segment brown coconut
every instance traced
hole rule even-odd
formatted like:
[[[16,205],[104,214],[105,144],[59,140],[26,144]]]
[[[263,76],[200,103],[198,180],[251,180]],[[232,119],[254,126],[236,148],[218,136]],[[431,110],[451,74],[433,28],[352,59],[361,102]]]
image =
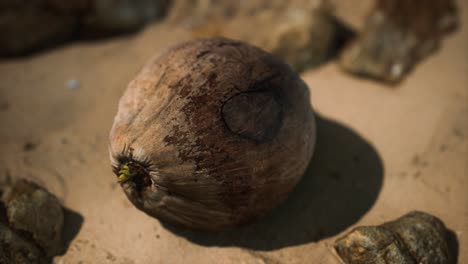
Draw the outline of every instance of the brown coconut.
[[[303,81],[286,65],[268,53],[242,42],[221,38],[194,40],[172,48],[160,56],[150,60],[130,83],[119,103],[119,107],[110,135],[110,156],[113,168],[127,197],[137,208],[163,221],[192,229],[207,230],[220,230],[239,225],[263,215],[286,199],[303,174],[311,158],[315,140],[315,122],[309,99],[309,91]]]

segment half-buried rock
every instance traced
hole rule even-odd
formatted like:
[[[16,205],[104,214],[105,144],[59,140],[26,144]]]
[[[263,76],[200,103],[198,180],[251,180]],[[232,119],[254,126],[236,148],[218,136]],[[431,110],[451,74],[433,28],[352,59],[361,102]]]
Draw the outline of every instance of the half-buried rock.
[[[365,264],[369,263],[382,264],[446,264],[453,263],[453,256],[451,256],[447,240],[448,233],[442,221],[432,215],[422,212],[415,211],[405,215],[397,220],[383,224],[379,226],[367,226],[357,227],[345,236],[337,240],[335,244],[335,249],[343,261],[347,264]]]
[[[63,253],[64,249],[63,235],[64,217],[63,209],[56,197],[37,185],[27,180],[18,180],[13,184],[0,189],[1,200],[0,203],[0,263],[48,263],[53,256]]]
[[[440,46],[443,38],[447,33],[454,30],[460,21],[454,0],[427,0],[423,1],[393,0],[376,0],[374,8],[368,16],[362,33],[343,52],[340,59],[340,64],[342,68],[351,73],[384,81],[393,84],[397,83],[402,80],[417,63],[431,54]]]

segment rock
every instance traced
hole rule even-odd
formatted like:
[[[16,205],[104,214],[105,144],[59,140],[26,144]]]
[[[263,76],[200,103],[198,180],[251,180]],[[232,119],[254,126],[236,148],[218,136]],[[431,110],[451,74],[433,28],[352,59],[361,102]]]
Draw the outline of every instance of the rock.
[[[75,79],[68,79],[70,80],[66,81],[66,85],[65,83],[66,88],[71,90],[75,90],[79,88],[80,88],[81,84],[81,82],[79,80]]]
[[[337,240],[335,244],[335,249],[344,262],[348,264],[380,263],[397,264],[415,264],[419,263],[434,264],[439,264],[452,263],[452,257],[450,254],[447,240],[447,231],[443,223],[437,218],[426,213],[414,211],[405,215],[397,220],[383,224],[379,226],[364,226],[355,228],[345,236]]]
[[[407,1],[403,0],[378,0],[375,7],[368,16],[363,32],[345,49],[340,58],[340,64],[343,69],[351,73],[376,79],[391,83],[396,83],[402,80],[419,61],[434,52],[440,44],[441,40],[446,33],[451,31],[459,24],[454,0]]]
[[[47,263],[47,259],[43,255],[39,249],[32,243],[24,239],[18,235],[5,225],[0,222],[0,263],[9,263],[13,264],[28,263]]]
[[[96,34],[110,34],[122,32],[127,32],[137,30],[149,22],[161,17],[165,12],[167,4],[167,1],[163,0],[142,0],[138,1],[126,0],[93,0],[89,12],[84,16],[82,21],[84,31]]]
[[[63,253],[64,249],[63,235],[64,219],[64,212],[57,198],[42,188],[31,182],[24,180],[18,180],[13,185],[6,187],[3,191],[1,199],[1,206],[3,209],[0,218],[0,223],[3,225],[2,230],[2,239],[9,242],[5,245],[0,245],[2,251],[9,251],[10,256],[15,256],[15,248],[31,248],[29,255],[37,255],[33,247],[37,248],[44,258],[48,258]],[[12,249],[11,244],[17,245]],[[24,262],[27,263],[36,263],[34,262]]]
[[[39,0],[31,3],[25,2],[21,4],[14,1],[2,1],[0,4],[0,35],[2,39],[0,43],[0,56],[6,56],[17,55],[31,51],[35,49],[54,44],[64,40],[70,38],[78,20],[74,17],[58,13],[43,7]]]
[[[144,0],[140,1],[120,0],[72,0],[68,1],[50,0],[18,1],[0,0],[0,35],[3,40],[0,44],[0,56],[11,56],[23,54],[81,36],[90,36],[97,37],[137,30],[149,22],[162,16],[165,12],[168,0]]]
[[[336,25],[331,13],[331,5],[325,0],[303,1],[305,0],[283,1],[276,0],[272,1],[259,0],[251,1],[212,1],[200,0],[191,2],[180,0],[175,2],[169,16],[169,21],[181,24],[191,29],[195,37],[209,37],[221,35],[227,37],[244,41],[266,50],[283,59],[296,70],[302,70],[309,67],[314,67],[321,64],[328,58],[335,39]]]

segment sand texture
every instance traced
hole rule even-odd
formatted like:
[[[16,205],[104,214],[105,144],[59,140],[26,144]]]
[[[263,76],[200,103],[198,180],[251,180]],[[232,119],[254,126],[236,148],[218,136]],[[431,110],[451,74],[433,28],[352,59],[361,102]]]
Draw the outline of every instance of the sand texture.
[[[416,67],[396,88],[368,80],[360,79],[343,73],[333,60],[317,69],[303,72],[301,76],[310,87],[312,104],[319,116],[316,151],[305,176],[285,203],[266,217],[251,225],[229,232],[218,234],[191,233],[169,228],[135,208],[127,199],[117,183],[109,162],[108,137],[119,99],[127,85],[148,58],[163,51],[169,46],[191,38],[192,34],[184,29],[156,23],[135,35],[92,42],[73,43],[28,57],[0,61],[0,179],[8,177],[32,179],[54,193],[68,209],[65,219],[67,228],[66,237],[70,244],[65,255],[55,258],[54,263],[287,263],[305,263],[328,264],[341,263],[332,248],[335,239],[358,225],[377,225],[397,218],[412,210],[426,211],[440,218],[458,237],[458,263],[468,263],[468,26],[468,1],[459,1],[461,28],[444,40],[440,49]],[[360,26],[354,12],[346,18],[350,24]],[[69,80],[75,80],[70,87],[65,86]],[[338,8],[338,14],[347,13]]]

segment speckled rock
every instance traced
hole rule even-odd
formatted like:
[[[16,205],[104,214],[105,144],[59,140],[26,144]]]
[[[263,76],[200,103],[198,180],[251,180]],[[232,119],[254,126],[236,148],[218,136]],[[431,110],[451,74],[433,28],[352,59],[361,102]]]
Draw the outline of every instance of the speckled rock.
[[[405,215],[397,220],[378,226],[367,226],[357,227],[348,234],[336,241],[335,248],[344,262],[348,264],[362,264],[366,263],[385,264],[416,264],[420,263],[429,264],[443,264],[452,263],[452,256],[450,256],[448,245],[446,239],[447,237],[445,225],[437,218],[426,213],[414,211]]]
[[[391,83],[400,82],[414,66],[422,59],[434,52],[440,44],[441,40],[445,33],[452,31],[459,24],[454,0],[432,0],[421,3],[417,1],[395,0],[378,0],[375,7],[369,14],[363,31],[355,41],[349,45],[341,55],[340,64],[344,70],[355,74],[380,80]]]
[[[2,225],[2,239],[9,242],[1,247],[4,252],[9,251],[9,254],[15,254],[17,248],[22,252],[19,248],[31,248],[30,250],[26,250],[30,256],[37,256],[36,251],[40,253],[47,258],[63,253],[64,249],[63,237],[64,215],[63,209],[56,197],[52,195],[45,190],[33,183],[25,180],[18,180],[11,186],[4,188],[2,196],[2,217],[0,218]],[[13,248],[11,244],[17,245]]]
[[[42,253],[39,248],[32,243],[24,239],[18,235],[5,225],[0,222],[0,263],[4,264],[35,263],[41,264],[42,263],[47,263],[47,260]]]

